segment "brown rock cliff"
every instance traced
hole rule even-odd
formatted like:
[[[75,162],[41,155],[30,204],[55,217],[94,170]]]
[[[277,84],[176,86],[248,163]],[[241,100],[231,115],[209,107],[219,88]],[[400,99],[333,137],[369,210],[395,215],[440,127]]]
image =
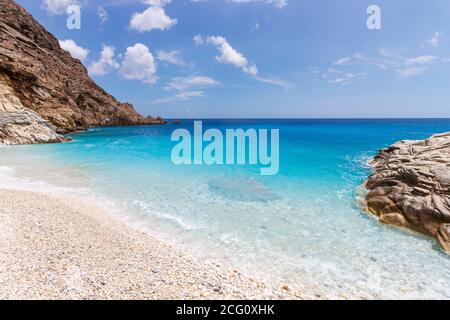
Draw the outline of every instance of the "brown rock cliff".
[[[12,0],[0,0],[0,86],[8,86],[6,90],[19,99],[24,108],[33,111],[56,128],[60,132],[68,132],[80,128],[96,126],[155,124],[164,122],[159,118],[145,118],[135,111],[132,105],[128,103],[121,103],[101,88],[89,77],[86,69],[79,60],[72,58],[68,52],[60,48],[58,40],[34,19],[27,11]]]

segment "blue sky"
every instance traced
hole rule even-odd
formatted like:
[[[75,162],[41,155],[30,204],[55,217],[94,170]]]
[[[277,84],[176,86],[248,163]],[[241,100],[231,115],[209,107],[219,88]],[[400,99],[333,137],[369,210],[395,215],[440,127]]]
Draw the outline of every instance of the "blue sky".
[[[450,1],[443,0],[171,0],[17,0],[42,24],[60,40],[63,46],[82,61],[96,82],[120,100],[131,102],[142,114],[174,118],[219,118],[386,117],[450,117]],[[71,30],[66,27],[66,6],[77,3],[81,8],[81,30]],[[373,3],[381,8],[382,30],[368,30],[366,8]]]

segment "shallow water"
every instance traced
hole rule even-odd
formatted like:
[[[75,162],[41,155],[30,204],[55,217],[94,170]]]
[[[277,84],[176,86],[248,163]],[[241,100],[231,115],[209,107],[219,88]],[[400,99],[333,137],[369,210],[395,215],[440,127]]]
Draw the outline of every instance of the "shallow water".
[[[258,166],[174,166],[170,160],[171,147],[170,134],[177,126],[173,125],[149,127],[103,128],[73,135],[74,142],[60,145],[21,146],[0,149],[0,186],[23,183],[34,189],[56,188],[66,189],[91,197],[106,199],[114,204],[129,222],[148,229],[157,236],[201,257],[219,259],[265,277],[282,279],[311,293],[327,297],[430,298],[450,298],[450,257],[442,253],[431,239],[384,226],[362,212],[355,203],[356,189],[370,172],[365,163],[378,149],[401,139],[421,139],[438,132],[450,131],[450,120],[206,120],[203,127],[226,128],[280,128],[280,173],[276,176],[260,176]],[[184,121],[181,127],[192,128],[192,121]]]

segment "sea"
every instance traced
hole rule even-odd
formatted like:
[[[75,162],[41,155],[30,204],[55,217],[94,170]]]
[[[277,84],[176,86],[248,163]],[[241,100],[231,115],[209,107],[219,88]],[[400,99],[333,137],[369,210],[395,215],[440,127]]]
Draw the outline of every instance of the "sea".
[[[305,291],[317,298],[450,299],[450,256],[444,253],[432,238],[380,224],[376,219],[363,212],[359,203],[365,192],[359,187],[372,170],[367,163],[379,150],[399,140],[424,139],[435,133],[450,131],[450,119],[260,119],[256,120],[230,119],[202,119],[203,129],[214,128],[223,132],[227,129],[279,129],[279,171],[277,175],[263,176],[258,165],[174,165],[170,155],[176,143],[171,140],[172,131],[182,128],[192,131],[194,120],[169,121],[168,125],[92,128],[85,132],[71,134],[72,143],[0,147],[0,187],[55,192],[77,196],[104,206],[111,215],[198,258],[229,265],[264,279],[280,281]]]

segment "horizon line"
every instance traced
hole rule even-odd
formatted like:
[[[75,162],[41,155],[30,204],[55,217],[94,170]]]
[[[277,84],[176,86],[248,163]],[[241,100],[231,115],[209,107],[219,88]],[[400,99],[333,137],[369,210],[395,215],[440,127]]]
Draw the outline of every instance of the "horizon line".
[[[244,117],[240,118],[222,117],[202,117],[176,118],[168,117],[166,118],[162,117],[163,120],[216,120],[450,120],[450,116],[448,117],[406,117],[402,118],[398,117],[347,117],[349,118],[341,117],[303,117],[305,118],[285,117],[273,118],[269,117],[251,118]]]

